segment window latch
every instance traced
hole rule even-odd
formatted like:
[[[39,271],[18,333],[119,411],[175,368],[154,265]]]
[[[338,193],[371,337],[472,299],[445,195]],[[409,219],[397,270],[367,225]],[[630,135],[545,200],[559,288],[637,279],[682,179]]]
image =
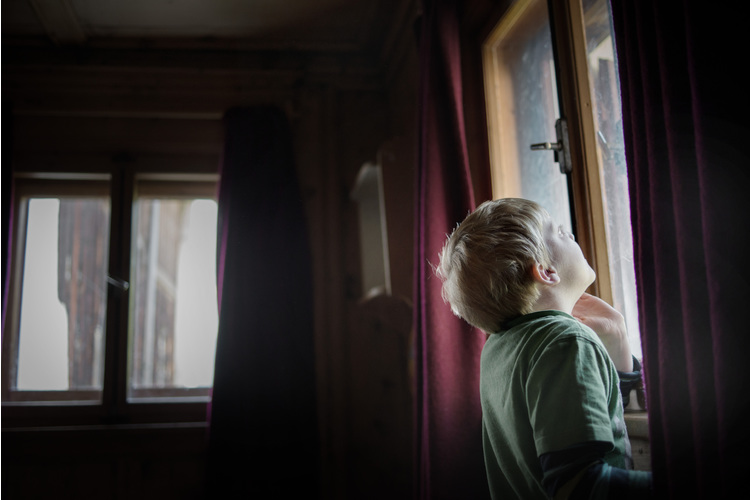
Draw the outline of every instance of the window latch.
[[[129,282],[125,280],[117,278],[107,275],[106,278],[107,283],[115,288],[123,293],[129,289]]]
[[[559,165],[561,174],[569,174],[572,170],[572,163],[570,155],[567,121],[561,118],[557,120],[555,126],[557,138],[557,142],[553,143],[548,142],[532,144],[530,147],[533,151],[553,150],[554,154],[554,159]]]

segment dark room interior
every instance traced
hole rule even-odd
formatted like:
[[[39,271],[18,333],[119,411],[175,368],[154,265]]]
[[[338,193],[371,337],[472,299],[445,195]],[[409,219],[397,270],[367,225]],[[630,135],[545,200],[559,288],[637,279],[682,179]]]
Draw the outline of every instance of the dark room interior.
[[[547,177],[561,182],[569,224],[599,279],[589,292],[618,304],[620,278],[612,248],[629,250],[634,337],[645,377],[625,411],[636,469],[652,470],[660,498],[729,498],[746,470],[747,348],[747,326],[737,321],[747,304],[750,275],[743,263],[750,225],[743,203],[750,167],[747,149],[749,98],[734,49],[748,46],[736,15],[692,0],[657,3],[618,0],[3,0],[2,5],[2,210],[3,216],[2,493],[6,499],[87,499],[308,498],[335,499],[486,498],[477,371],[484,335],[456,318],[442,300],[433,268],[446,235],[481,201],[515,194],[511,163],[522,163],[522,122],[546,104],[555,112],[538,139]],[[193,237],[214,252],[207,274],[212,292],[196,301],[211,305],[212,326],[201,327],[207,315],[177,300],[180,242],[189,240],[187,199],[210,201],[211,232]],[[528,90],[511,55],[547,24],[549,61],[538,65],[555,96],[527,107],[512,100]],[[34,269],[28,248],[57,246],[56,266],[39,279],[52,285],[52,305],[23,310]],[[603,187],[614,150],[620,154],[624,210]],[[203,342],[183,359],[171,323],[193,323]],[[31,230],[46,201],[54,200],[55,232]],[[618,240],[606,217],[623,209],[628,240]],[[59,315],[64,334],[33,335],[48,327],[25,327]],[[60,345],[66,366],[33,352],[52,352]],[[78,296],[93,275],[95,299]],[[623,130],[616,145],[606,134],[615,125]],[[619,115],[596,112],[605,100]],[[589,76],[595,53],[599,80]],[[606,97],[592,89],[605,81]],[[177,310],[196,310],[179,320]]]

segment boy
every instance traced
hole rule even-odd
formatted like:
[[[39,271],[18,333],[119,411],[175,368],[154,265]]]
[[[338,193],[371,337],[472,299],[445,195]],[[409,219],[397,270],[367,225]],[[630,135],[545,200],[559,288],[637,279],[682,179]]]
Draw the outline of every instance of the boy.
[[[536,203],[519,198],[484,202],[457,227],[444,246],[436,273],[443,282],[442,295],[457,315],[489,334],[481,356],[480,391],[483,414],[483,443],[487,475],[492,498],[643,498],[650,495],[651,473],[633,471],[618,384],[618,372],[632,372],[633,364],[622,316],[601,300],[583,293],[596,277],[575,240]]]

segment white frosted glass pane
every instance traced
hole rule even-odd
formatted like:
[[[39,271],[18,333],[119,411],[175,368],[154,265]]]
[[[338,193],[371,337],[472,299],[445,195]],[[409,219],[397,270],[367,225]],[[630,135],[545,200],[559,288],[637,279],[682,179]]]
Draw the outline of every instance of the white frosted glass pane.
[[[106,310],[106,272],[109,225],[109,202],[105,199],[30,199],[28,203],[18,343],[16,390],[101,390],[103,374],[104,327]]]
[[[503,96],[498,104],[499,129],[512,130],[512,133],[496,132],[505,136],[507,141],[503,145],[503,164],[492,168],[501,168],[504,181],[499,194],[503,197],[513,196],[529,199],[538,202],[569,230],[572,230],[567,176],[562,173],[552,151],[531,151],[531,144],[557,141],[555,124],[559,116],[559,107],[551,33],[546,4],[543,0],[535,0],[530,3],[519,20],[499,38],[493,49],[496,64],[503,76],[498,85],[503,88],[498,92]]]
[[[175,325],[175,385],[187,387],[204,387],[211,386],[213,381],[214,359],[218,324],[216,274],[216,236],[217,206],[215,202],[210,200],[196,200],[190,204],[189,215],[186,226],[185,238],[182,242],[178,266],[178,282]]]
[[[217,205],[215,201],[202,199],[140,199],[137,205],[137,215],[134,233],[133,293],[130,389],[149,389],[211,387],[213,380],[214,359],[218,319],[216,285],[216,241]]]
[[[592,89],[599,161],[603,182],[603,196],[607,221],[607,238],[614,306],[625,315],[630,337],[631,349],[638,358],[642,356],[639,332],[629,202],[627,169],[625,161],[618,75],[616,65],[608,4],[607,0],[587,0],[584,4],[590,85]]]

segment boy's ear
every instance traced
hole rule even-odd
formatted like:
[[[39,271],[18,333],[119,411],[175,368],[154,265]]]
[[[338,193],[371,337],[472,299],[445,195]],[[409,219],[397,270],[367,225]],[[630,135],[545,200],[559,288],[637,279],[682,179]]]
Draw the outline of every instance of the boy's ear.
[[[560,278],[556,271],[553,267],[547,267],[540,263],[536,263],[532,268],[532,274],[534,281],[543,285],[552,286],[556,285],[560,282]]]

